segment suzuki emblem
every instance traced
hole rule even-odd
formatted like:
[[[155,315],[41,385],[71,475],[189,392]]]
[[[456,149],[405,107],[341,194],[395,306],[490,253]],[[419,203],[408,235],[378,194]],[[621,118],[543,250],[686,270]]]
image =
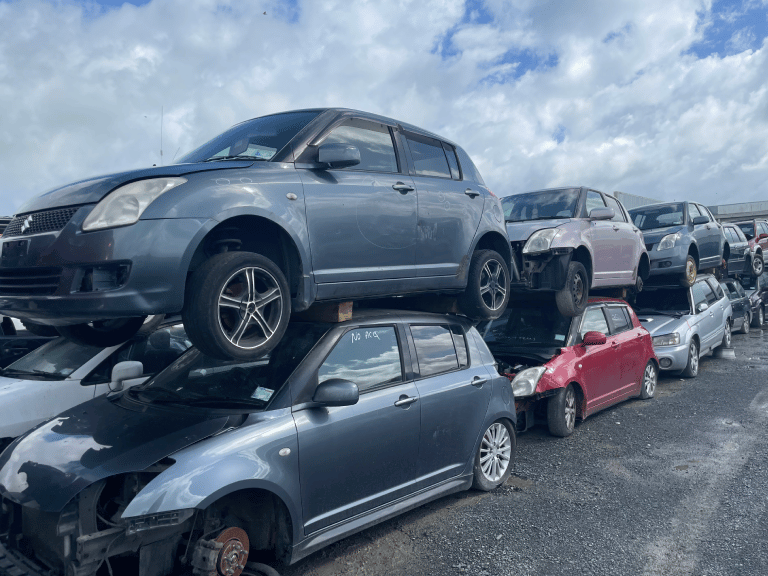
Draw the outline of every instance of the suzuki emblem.
[[[21,228],[21,232],[22,234],[26,232],[27,230],[31,228],[31,225],[33,221],[33,217],[34,216],[30,215],[23,221]]]

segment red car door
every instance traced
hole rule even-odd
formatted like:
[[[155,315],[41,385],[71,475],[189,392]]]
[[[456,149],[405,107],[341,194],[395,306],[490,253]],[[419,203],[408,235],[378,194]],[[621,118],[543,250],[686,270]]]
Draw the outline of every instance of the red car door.
[[[619,367],[618,375],[620,383],[616,390],[615,401],[621,401],[639,392],[646,360],[645,344],[642,339],[644,332],[642,328],[635,327],[631,314],[626,305],[618,304],[608,304],[606,308],[606,314],[611,328],[612,348],[617,355],[616,359]]]
[[[579,331],[579,343],[587,332],[594,331],[605,334],[607,338],[607,343],[602,345],[586,346],[578,345],[574,348],[577,356],[574,368],[583,387],[586,403],[586,415],[595,412],[609,403],[615,394],[615,389],[619,387],[617,373],[619,368],[617,360],[618,356],[612,348],[612,338],[602,305],[593,305],[587,307],[581,318],[581,325]]]

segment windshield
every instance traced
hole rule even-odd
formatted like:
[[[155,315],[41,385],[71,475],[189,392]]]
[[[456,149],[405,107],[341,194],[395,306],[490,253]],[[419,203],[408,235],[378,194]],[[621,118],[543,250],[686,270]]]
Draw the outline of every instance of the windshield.
[[[565,317],[553,306],[533,306],[529,304],[524,307],[515,307],[510,305],[501,317],[492,321],[482,323],[477,327],[492,352],[517,347],[541,347],[548,348],[565,346],[571,323],[571,318]]]
[[[664,312],[677,312],[685,314],[690,313],[690,306],[687,288],[682,287],[678,288],[667,288],[657,290],[645,288],[642,292],[636,294],[635,308],[636,312],[651,312],[655,311]]]
[[[189,163],[238,157],[245,159],[269,160],[280,150],[300,131],[320,113],[317,111],[309,111],[279,114],[258,118],[236,125],[183,157],[176,163]]]
[[[634,224],[642,230],[646,230],[655,229],[684,224],[684,205],[681,203],[634,209],[629,212]]]
[[[34,376],[55,378],[63,380],[102,350],[104,348],[79,345],[65,338],[59,338],[50,341],[13,363],[3,370],[3,374],[7,376],[29,376],[29,379],[38,379]]]
[[[174,403],[216,407],[230,407],[237,408],[245,405],[262,409],[280,388],[323,335],[327,332],[331,325],[324,323],[295,322],[290,324],[281,341],[271,353],[254,360],[218,360],[206,356],[194,348],[161,373],[144,385],[132,388],[127,392],[133,397],[145,402]]]
[[[749,223],[742,223],[738,224],[739,228],[741,229],[748,240],[754,239],[754,226],[751,222]]]
[[[580,189],[560,189],[526,193],[502,198],[505,218],[507,222],[516,222],[534,220],[564,218],[574,218],[578,204]]]

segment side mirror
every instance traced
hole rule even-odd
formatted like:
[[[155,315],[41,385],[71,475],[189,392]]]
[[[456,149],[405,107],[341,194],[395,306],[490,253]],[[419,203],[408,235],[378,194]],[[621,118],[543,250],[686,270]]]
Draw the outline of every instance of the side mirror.
[[[709,306],[706,302],[700,302],[696,307],[696,312],[699,313],[703,312],[707,310],[708,310]]]
[[[122,390],[124,381],[139,378],[143,375],[143,363],[136,361],[124,361],[116,364],[112,370],[110,388],[113,391],[118,391]]]
[[[614,218],[615,212],[613,208],[609,208],[595,208],[590,211],[589,216],[590,220],[610,220]]]
[[[762,240],[766,238],[768,238],[768,234],[764,233],[760,233],[758,237],[758,240]]]
[[[359,149],[355,146],[338,143],[320,144],[318,151],[318,163],[325,164],[330,168],[344,168],[360,164],[361,160]]]
[[[589,331],[584,335],[582,343],[583,346],[604,345],[607,341],[606,335],[600,332],[594,331]]]
[[[315,391],[313,398],[314,402],[327,406],[349,406],[357,403],[359,399],[359,390],[357,385],[352,382],[341,379],[330,379],[319,384]]]
[[[693,219],[693,225],[697,225],[706,224],[710,222],[710,219],[706,216],[698,216]]]

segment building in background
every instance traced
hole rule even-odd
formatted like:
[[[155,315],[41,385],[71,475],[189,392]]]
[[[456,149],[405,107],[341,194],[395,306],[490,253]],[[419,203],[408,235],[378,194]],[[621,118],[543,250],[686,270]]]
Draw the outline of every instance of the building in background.
[[[653,204],[663,202],[660,200],[623,192],[616,191],[612,193],[623,205],[628,210],[649,204]]]
[[[757,219],[768,220],[768,201],[757,202],[738,203],[707,207],[720,222],[731,222],[743,220]]]

